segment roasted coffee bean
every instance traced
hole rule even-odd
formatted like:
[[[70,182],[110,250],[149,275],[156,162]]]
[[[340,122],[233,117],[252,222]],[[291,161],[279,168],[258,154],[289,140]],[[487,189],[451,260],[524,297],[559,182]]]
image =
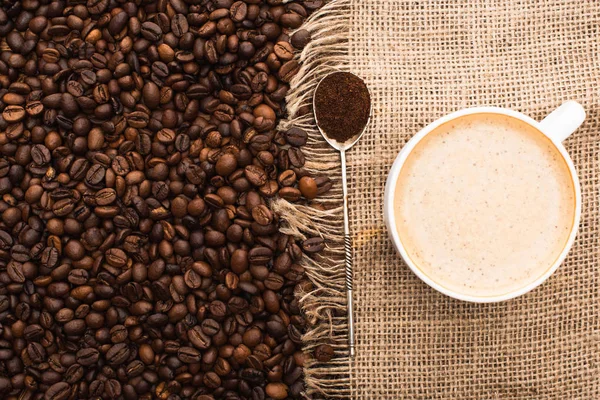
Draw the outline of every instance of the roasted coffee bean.
[[[175,138],[175,142],[174,144],[176,149],[180,152],[186,152],[190,147],[191,142],[189,136],[184,134],[180,134]]]
[[[114,325],[110,330],[110,339],[112,343],[120,343],[124,342],[127,338],[128,334],[128,331],[126,327],[122,325]]]
[[[28,344],[25,350],[24,357],[25,357],[34,364],[39,364],[45,361],[47,355],[45,349],[39,342],[33,342]]]
[[[276,273],[270,272],[272,273],[268,273],[268,275],[264,281],[264,284],[266,288],[272,290],[276,290],[274,291],[281,289],[285,282],[282,276],[281,276]]]
[[[83,377],[84,373],[84,369],[82,365],[78,364],[74,364],[70,366],[69,366],[66,371],[64,375],[65,377],[65,381],[70,384],[74,384],[79,381]]]
[[[95,201],[96,205],[100,206],[104,206],[112,204],[117,199],[117,195],[115,190],[110,188],[105,188],[98,191],[95,195]]]
[[[106,354],[106,359],[110,366],[117,366],[124,363],[128,359],[129,355],[129,349],[126,343],[117,343],[108,350]]]
[[[31,341],[35,341],[40,340],[43,336],[45,332],[43,327],[37,324],[31,324],[33,325],[28,325],[24,330],[24,336],[26,340]]]
[[[316,347],[313,353],[316,360],[320,361],[321,362],[327,362],[331,360],[334,355],[334,350],[332,346],[325,344],[323,344]]]
[[[212,302],[209,306],[209,310],[211,314],[215,317],[219,319],[224,317],[227,313],[227,306],[221,301],[217,300]]]
[[[201,354],[197,349],[190,347],[181,347],[177,352],[177,356],[180,361],[187,364],[196,363],[200,361],[201,359]]]
[[[129,378],[133,378],[140,375],[144,372],[145,366],[143,362],[139,360],[135,360],[128,364],[125,370],[126,373]],[[144,359],[145,357],[141,354],[142,351],[140,347],[140,358]],[[152,355],[152,360],[148,360],[153,362],[153,357]]]
[[[291,60],[286,62],[286,63],[282,65],[279,71],[279,75],[280,79],[284,82],[290,82],[293,78],[298,72],[300,67],[298,62],[295,60]]]
[[[39,144],[35,144],[31,149],[31,157],[36,165],[41,166],[48,164],[51,160],[51,156],[50,152],[46,146]]]
[[[288,61],[292,59],[294,55],[294,50],[292,46],[289,42],[283,41],[279,41],[281,42],[276,43],[273,50],[277,57],[283,61]]]
[[[22,106],[14,105],[8,105],[3,109],[2,116],[7,123],[15,123],[21,121],[26,115],[26,111]]]
[[[184,281],[187,286],[191,289],[196,289],[200,287],[202,283],[202,277],[197,273],[193,270],[191,269],[185,273],[184,277]]]
[[[284,187],[280,189],[278,193],[280,197],[286,200],[291,202],[295,202],[299,200],[301,196],[301,191],[293,187]]]
[[[157,41],[162,37],[162,31],[159,26],[155,23],[148,21],[141,24],[141,33],[144,38],[152,42]]]
[[[219,324],[214,320],[210,319],[207,319],[203,321],[201,326],[202,330],[205,334],[209,336],[213,336],[219,332],[221,328]]]
[[[23,264],[19,262],[13,261],[12,261],[8,263],[6,271],[8,275],[8,277],[13,281],[11,282],[20,283],[24,283],[26,279],[23,270]]]
[[[28,115],[35,117],[40,115],[44,110],[44,108],[43,104],[39,101],[30,101],[32,102],[28,102],[25,106],[25,111],[26,111]]]
[[[332,188],[333,184],[330,178],[329,178],[325,176],[319,176],[315,178],[314,178],[317,185],[317,195],[322,195],[326,193]]]
[[[300,149],[296,148],[290,148],[287,153],[291,165],[297,168],[300,168],[304,166],[305,162],[305,157],[303,153]]]
[[[312,11],[316,10],[320,8],[324,5],[324,0],[303,0],[303,5],[306,10]]]
[[[310,254],[315,253],[317,253],[323,250],[325,246],[325,243],[323,239],[319,237],[316,237],[305,240],[302,244],[302,249],[306,252]]]
[[[318,192],[318,188],[316,183],[313,178],[308,176],[303,176],[298,183],[298,187],[303,196],[308,199],[313,199],[317,196]]]
[[[99,353],[97,349],[91,348],[86,348],[78,351],[76,355],[76,359],[77,363],[85,367],[93,365],[98,362],[99,358]]]
[[[105,254],[107,262],[111,265],[115,267],[120,267],[124,266],[127,261],[127,257],[124,251],[120,249],[116,248],[112,248],[108,250],[107,250],[106,254]]]
[[[284,170],[278,177],[278,181],[281,186],[293,186],[296,182],[296,175],[294,171],[292,170]]]
[[[115,398],[119,398],[122,392],[122,387],[118,380],[114,379],[110,379],[105,382],[104,387],[105,392],[108,397],[109,398],[113,399]]]
[[[215,389],[221,386],[222,382],[220,377],[214,372],[209,372],[204,375],[203,382],[205,386],[211,389]]]
[[[295,48],[299,49],[303,49],[311,41],[311,36],[310,32],[304,29],[300,29],[293,34],[291,38],[291,43]]]
[[[105,179],[106,170],[103,166],[98,164],[94,164],[88,171],[85,178],[85,183],[91,186],[95,186],[101,183]]]
[[[289,387],[283,383],[276,383],[270,382],[272,383],[267,384],[265,390],[266,394],[270,397],[277,400],[280,399],[286,399],[288,396]]]
[[[171,23],[171,30],[175,36],[179,38],[183,36],[184,34],[188,32],[189,27],[188,22],[184,14],[177,14],[172,18]]]
[[[259,265],[268,263],[273,258],[273,251],[266,247],[261,247],[257,246],[250,250],[248,254],[248,259],[251,264]]]
[[[64,382],[58,382],[49,387],[46,391],[44,397],[45,400],[65,400],[70,397],[71,393],[71,387],[68,383]]]
[[[117,35],[127,24],[129,17],[126,12],[122,11],[116,15],[111,19],[109,24],[108,27],[108,32],[113,36]]]
[[[231,5],[230,12],[231,19],[235,22],[239,23],[240,22],[244,21],[248,14],[248,5],[243,1],[237,1]]]
[[[198,326],[196,326],[188,331],[188,338],[191,343],[197,348],[201,350],[207,350],[211,343],[211,339],[209,335],[203,329]]]
[[[99,14],[105,11],[109,4],[109,0],[88,0],[86,5],[90,13],[95,14]]]
[[[246,368],[240,371],[240,377],[244,380],[249,382],[255,385],[261,384],[264,380],[264,374],[262,371],[251,368]]]
[[[293,146],[299,147],[305,145],[307,141],[307,133],[303,130],[299,128],[294,127],[286,131],[285,136],[288,143]]]
[[[245,168],[244,173],[246,178],[249,182],[255,186],[261,186],[265,184],[267,180],[267,176],[264,170],[260,167],[254,165],[250,165]]]
[[[252,216],[257,223],[261,225],[268,225],[272,223],[273,219],[273,215],[271,211],[264,205],[258,205],[252,209]]]
[[[160,143],[168,145],[174,142],[176,134],[173,130],[167,128],[163,128],[165,129],[162,129],[156,134],[156,138]]]
[[[142,96],[145,105],[151,109],[157,108],[160,104],[160,90],[158,86],[153,82],[147,82],[143,88]]]

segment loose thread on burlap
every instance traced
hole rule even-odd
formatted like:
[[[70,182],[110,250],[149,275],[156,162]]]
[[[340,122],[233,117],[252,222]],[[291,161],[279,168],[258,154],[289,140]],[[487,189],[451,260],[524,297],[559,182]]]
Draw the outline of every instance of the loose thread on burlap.
[[[347,70],[350,0],[333,0],[313,15],[302,27],[311,33],[312,41],[296,56],[302,67],[291,83],[291,89],[287,98],[289,118],[281,122],[279,128],[284,131],[293,126],[301,128],[308,133],[307,147],[303,148],[306,158],[305,168],[314,176],[327,175],[333,180],[334,186],[328,193],[317,199],[324,209],[319,209],[309,206],[292,204],[282,199],[273,202],[272,207],[283,219],[282,232],[302,240],[309,236],[322,236],[326,242],[324,253],[313,258],[304,257],[302,264],[314,287],[309,293],[299,293],[300,304],[311,327],[303,336],[304,351],[310,353],[320,344],[327,343],[335,348],[335,357],[328,362],[309,361],[304,369],[307,396],[311,398],[349,398],[350,362],[348,355],[348,331],[346,313],[345,271],[344,265],[342,197],[340,181],[341,177],[339,154],[327,145],[317,129],[312,113],[297,116],[302,108],[312,103],[313,92],[320,79],[329,73],[338,70]]]

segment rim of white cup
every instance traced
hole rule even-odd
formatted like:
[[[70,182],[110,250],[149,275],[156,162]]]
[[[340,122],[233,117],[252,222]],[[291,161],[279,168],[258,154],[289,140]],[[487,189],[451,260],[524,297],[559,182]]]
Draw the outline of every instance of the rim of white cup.
[[[497,107],[473,107],[451,113],[433,122],[414,135],[402,149],[395,160],[388,175],[384,196],[384,217],[390,237],[396,249],[410,269],[423,281],[434,289],[446,295],[459,300],[476,303],[489,303],[505,301],[518,297],[533,290],[547,280],[559,267],[565,259],[573,245],[579,228],[582,204],[580,182],[573,162],[562,143],[554,138],[549,132],[545,131],[539,122],[526,115],[513,110]],[[569,169],[574,187],[575,193],[575,213],[573,223],[569,237],[562,251],[552,265],[541,275],[533,281],[516,290],[501,295],[481,296],[468,295],[448,288],[440,284],[423,272],[409,256],[400,239],[394,213],[394,201],[396,185],[399,174],[408,156],[419,142],[428,134],[441,125],[463,116],[475,114],[491,114],[489,113],[508,116],[518,119],[530,125],[545,135],[552,143],[559,152]]]

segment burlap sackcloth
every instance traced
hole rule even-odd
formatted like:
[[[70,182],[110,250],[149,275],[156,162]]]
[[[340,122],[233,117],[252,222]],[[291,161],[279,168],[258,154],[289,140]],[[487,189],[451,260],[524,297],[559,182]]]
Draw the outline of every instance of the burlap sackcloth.
[[[310,132],[307,167],[315,172],[330,174],[337,183],[322,203],[324,211],[310,207],[295,207],[282,201],[275,205],[288,221],[288,231],[300,235],[305,231],[322,234],[330,245],[325,257],[305,264],[316,290],[303,296],[303,306],[315,328],[305,335],[308,351],[323,340],[335,343],[336,357],[330,363],[314,363],[305,368],[309,391],[314,398],[409,399],[600,399],[600,288],[599,250],[600,38],[600,4],[592,0],[435,0],[410,1],[388,0],[334,0],[306,24],[315,39],[298,57],[304,63],[290,93],[289,110],[293,118],[282,126],[299,125]],[[582,180],[583,216],[576,244],[562,267],[544,285],[518,299],[498,304],[479,305],[453,300],[426,286],[404,265],[389,241],[382,214],[384,184],[390,167],[400,149],[414,133],[443,115],[469,106],[492,105],[513,108],[539,120],[570,98],[583,104],[588,114],[585,124],[565,143]],[[347,356],[339,171],[338,155],[323,144],[310,113],[305,114],[318,78],[334,69],[349,70],[364,78],[372,91],[374,112],[371,127],[356,147],[348,154],[351,226],[354,243],[354,281],[357,357],[351,361]]]

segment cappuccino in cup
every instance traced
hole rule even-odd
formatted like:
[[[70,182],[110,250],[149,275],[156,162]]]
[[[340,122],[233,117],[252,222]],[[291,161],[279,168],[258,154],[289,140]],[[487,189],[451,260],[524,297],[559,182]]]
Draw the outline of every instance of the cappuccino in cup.
[[[432,281],[451,292],[479,298],[503,296],[533,283],[551,269],[567,246],[577,218],[576,178],[555,144],[535,126],[515,117],[498,113],[476,113],[460,116],[438,126],[423,137],[409,153],[398,175],[393,194],[393,217],[398,236],[406,254],[414,266]]]

